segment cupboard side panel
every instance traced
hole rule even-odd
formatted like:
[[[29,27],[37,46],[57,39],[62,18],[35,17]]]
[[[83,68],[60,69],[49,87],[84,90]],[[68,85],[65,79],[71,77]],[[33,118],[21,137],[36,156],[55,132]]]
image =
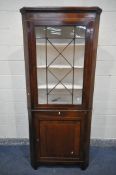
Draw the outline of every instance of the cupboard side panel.
[[[29,47],[30,43],[29,39],[30,35],[28,25],[25,19],[26,18],[24,14],[22,16],[23,32],[24,47],[24,51],[25,67],[26,82],[26,86],[27,100],[27,106],[28,112],[29,128],[29,133],[30,149],[30,153],[31,165],[35,168],[37,167],[35,157],[36,153],[35,151],[34,136],[34,132],[33,128],[34,128],[32,119],[31,106],[32,108],[31,94],[31,90],[30,86],[31,88],[30,74],[30,70],[29,55],[30,54]]]
[[[98,44],[99,29],[100,16],[98,13],[96,16],[94,30],[93,39],[92,56],[93,60],[92,58],[92,72],[91,83],[89,84],[91,84],[90,88],[91,86],[90,90],[90,94],[89,99],[90,97],[89,104],[89,108],[91,108],[92,110],[93,104],[93,99],[94,87],[95,77],[96,63],[97,50]]]
[[[96,60],[97,48],[98,38],[99,22],[99,15],[96,15],[96,19],[94,21],[90,21],[90,22],[87,29],[87,38],[86,43],[87,41],[86,48],[87,52],[86,53],[86,58],[88,61],[85,60],[85,67],[84,76],[85,80],[84,84],[85,82],[85,87],[84,96],[86,97],[85,100],[85,105],[87,109],[92,110],[93,102],[94,83],[95,76]]]

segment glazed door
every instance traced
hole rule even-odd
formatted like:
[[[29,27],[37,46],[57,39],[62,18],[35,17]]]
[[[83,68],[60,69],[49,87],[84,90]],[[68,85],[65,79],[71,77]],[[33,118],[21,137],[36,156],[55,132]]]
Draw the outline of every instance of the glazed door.
[[[85,39],[86,27],[84,26],[79,25],[75,26],[53,26],[41,27],[39,26],[35,27],[36,49],[36,62],[37,74],[38,104],[68,104],[81,105],[82,103],[83,81],[84,59],[85,51]]]
[[[48,121],[42,121],[38,122],[38,129],[36,128],[37,129],[36,134],[39,139],[39,143],[40,143],[37,147],[38,151],[36,152],[40,155],[37,156],[41,159],[48,159],[52,158],[61,159],[71,159],[75,158],[77,159],[79,158],[80,146],[80,121],[52,121],[54,120]]]
[[[93,44],[94,22],[88,19],[88,21],[84,20],[80,22],[75,22],[75,24],[69,25],[44,25],[44,22],[38,21],[29,23],[30,27],[30,51],[29,49],[30,59],[31,91],[31,96],[32,108],[54,108],[58,107],[65,108],[72,107],[72,109],[88,109],[89,106],[91,106],[91,102],[93,85],[94,71],[93,67],[95,66],[95,59],[93,59],[93,48],[94,50]],[[50,22],[55,24],[55,21]],[[42,24],[42,25],[37,24],[39,23]]]

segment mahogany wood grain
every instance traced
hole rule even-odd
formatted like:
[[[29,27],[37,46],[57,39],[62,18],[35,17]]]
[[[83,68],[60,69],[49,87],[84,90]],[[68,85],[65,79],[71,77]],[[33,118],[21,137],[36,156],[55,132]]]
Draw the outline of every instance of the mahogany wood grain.
[[[30,143],[31,165],[36,169],[39,165],[44,164],[78,164],[83,170],[87,167],[89,163],[89,145],[90,141],[91,119],[93,100],[94,83],[96,60],[97,45],[98,39],[99,23],[100,15],[102,11],[99,7],[49,7],[37,8],[29,7],[25,7],[20,10],[22,14],[24,41],[25,66],[26,74],[27,99],[28,105],[29,125]],[[36,66],[37,68],[36,57],[36,50],[35,27],[38,26],[72,26],[70,25],[76,26],[77,25],[81,25],[86,27],[85,47],[84,64],[83,86],[82,103],[81,105],[71,105],[67,104],[63,105],[59,104],[38,104],[38,98],[37,77],[37,73]]]

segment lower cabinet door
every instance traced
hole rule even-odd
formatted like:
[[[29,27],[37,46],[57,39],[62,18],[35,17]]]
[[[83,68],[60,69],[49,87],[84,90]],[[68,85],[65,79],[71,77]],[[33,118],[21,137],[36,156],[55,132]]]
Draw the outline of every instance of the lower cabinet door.
[[[38,147],[39,151],[39,155],[40,159],[42,158],[49,159],[53,158],[60,159],[72,159],[77,158],[79,157],[80,147],[80,121],[75,120],[73,121],[52,121],[45,121],[41,120],[40,122],[39,120],[39,129],[37,133],[36,134],[38,138],[39,136],[39,143]]]

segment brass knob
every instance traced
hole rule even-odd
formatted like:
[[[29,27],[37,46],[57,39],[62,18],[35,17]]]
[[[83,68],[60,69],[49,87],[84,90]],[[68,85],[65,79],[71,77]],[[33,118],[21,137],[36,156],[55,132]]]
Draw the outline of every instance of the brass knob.
[[[75,154],[73,153],[75,152],[71,151],[71,155]]]
[[[61,115],[61,112],[58,112],[58,115]]]

